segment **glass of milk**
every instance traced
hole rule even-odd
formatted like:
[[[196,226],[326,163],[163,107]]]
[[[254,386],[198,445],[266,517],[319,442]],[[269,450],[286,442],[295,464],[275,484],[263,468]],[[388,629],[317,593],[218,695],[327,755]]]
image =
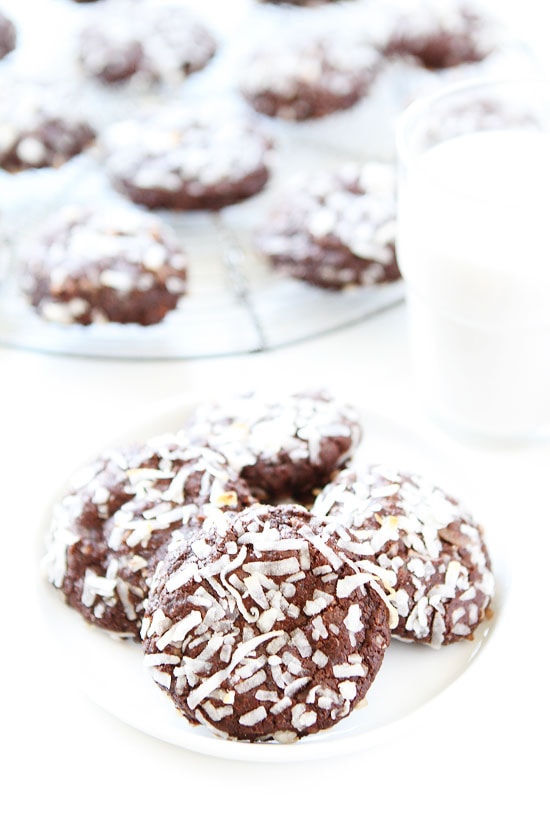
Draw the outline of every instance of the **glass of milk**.
[[[485,437],[520,439],[550,433],[550,83],[528,80],[463,84],[415,102],[402,115],[397,126],[399,181],[397,236],[397,257],[406,284],[411,353],[419,395],[431,415],[456,432]]]

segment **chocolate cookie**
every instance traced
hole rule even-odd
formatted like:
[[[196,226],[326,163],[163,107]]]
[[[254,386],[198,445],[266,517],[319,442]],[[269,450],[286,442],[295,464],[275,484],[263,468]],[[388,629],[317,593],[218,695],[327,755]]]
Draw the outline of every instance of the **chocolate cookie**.
[[[223,737],[253,741],[275,740],[288,743],[333,726],[359,705],[378,672],[390,639],[390,614],[374,575],[361,571],[362,558],[354,555],[352,536],[346,536],[346,552],[339,547],[344,531],[295,505],[275,506],[255,505],[237,514],[226,514],[222,521],[173,547],[154,575],[142,628],[146,664],[152,668],[153,677],[190,723],[202,723]]]
[[[281,5],[303,6],[306,7],[312,6],[322,5],[333,2],[341,2],[341,0],[259,0],[259,2]]]
[[[541,122],[531,103],[526,95],[524,100],[505,100],[505,90],[503,86],[501,98],[497,84],[493,93],[481,83],[479,89],[465,88],[463,95],[449,95],[447,100],[441,99],[433,111],[427,110],[424,114],[425,120],[424,135],[421,142],[419,138],[414,151],[424,151],[444,141],[474,132],[515,129],[522,130],[541,129]]]
[[[185,254],[169,229],[154,217],[129,207],[87,209],[83,207],[67,207],[47,223],[23,257],[20,275],[21,285],[29,301],[43,318],[52,322],[87,325],[97,322],[135,323],[145,325],[158,323],[175,307],[186,290],[187,267]]]
[[[351,286],[376,284],[397,280],[400,276],[395,253],[395,227],[396,207],[395,174],[393,166],[373,163],[362,166],[350,164],[335,172],[323,171],[302,177],[282,191],[260,227],[255,244],[279,274],[296,278],[325,289],[338,290]]]
[[[17,36],[17,32],[14,24],[4,13],[0,12],[0,59],[1,59],[14,50],[16,46]]]
[[[22,86],[17,83],[5,83],[0,90],[0,167],[9,172],[14,173],[30,169],[61,166],[70,159],[78,155],[92,143],[95,137],[94,129],[71,111],[71,105],[60,95],[46,93],[42,90]]]
[[[345,469],[321,491],[312,508],[316,515],[333,519],[363,543],[364,550],[374,563],[386,570],[390,576],[388,591],[390,601],[398,612],[399,620],[393,634],[400,639],[425,643],[435,648],[472,637],[473,632],[488,614],[494,590],[494,579],[482,529],[458,501],[419,476],[400,473],[380,466],[368,466],[360,469]]]
[[[56,506],[49,534],[44,564],[49,581],[63,593],[66,603],[83,615],[86,621],[114,634],[138,638],[151,575],[176,534],[181,537],[192,532],[200,525],[214,523],[226,508],[240,509],[254,502],[244,482],[236,477],[222,456],[172,435],[166,435],[135,446],[105,453],[76,477],[69,492]]]
[[[361,429],[357,412],[348,405],[341,404],[324,393],[303,393],[276,397],[253,393],[199,406],[188,423],[186,430],[190,437],[205,443],[226,456],[231,465],[249,484],[257,497],[263,500],[275,501],[290,496],[305,500],[314,490],[327,482],[336,470],[344,464],[353,452],[361,437]]]
[[[193,109],[177,103],[151,112],[138,119],[121,122],[108,129],[104,136],[103,147],[107,169],[116,188],[135,202],[153,209],[160,208],[175,210],[216,210],[254,195],[263,188],[269,177],[268,161],[271,142],[255,121],[238,113],[224,113],[223,109],[204,107]]]
[[[397,21],[389,37],[385,51],[388,57],[400,59],[410,59],[430,70],[439,70],[455,67],[463,64],[479,62],[487,57],[495,46],[493,24],[475,8],[467,4],[437,6],[432,4],[409,8]]]
[[[290,39],[268,43],[255,51],[248,60],[240,81],[240,89],[247,101],[259,112],[266,115],[294,121],[317,119],[335,112],[349,109],[366,95],[375,77],[379,61],[378,53],[363,43],[357,42],[350,38],[340,36],[336,37]]]
[[[216,53],[216,41],[206,26],[182,6],[165,4],[159,5],[132,0],[128,2],[118,2],[101,9],[101,14],[82,29],[79,36],[79,60],[86,73],[108,84],[117,83],[131,79],[140,86],[147,87],[156,82],[178,83],[190,74],[203,68]]]

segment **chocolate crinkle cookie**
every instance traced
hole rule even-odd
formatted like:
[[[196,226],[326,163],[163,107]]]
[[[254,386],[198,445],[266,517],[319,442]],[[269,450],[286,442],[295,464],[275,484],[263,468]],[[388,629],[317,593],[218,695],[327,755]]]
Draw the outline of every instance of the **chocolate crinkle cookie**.
[[[216,523],[226,509],[242,509],[255,501],[244,482],[231,470],[222,456],[209,449],[191,444],[181,437],[166,434],[140,444],[106,452],[74,477],[69,491],[56,506],[48,537],[44,566],[49,582],[62,592],[66,603],[80,613],[87,622],[122,637],[138,638],[151,576],[176,532],[180,539],[201,527]]]
[[[161,208],[172,210],[217,210],[258,193],[268,181],[271,140],[255,120],[242,113],[207,105],[196,108],[174,103],[147,113],[140,118],[124,121],[110,127],[103,136],[102,147],[107,170],[115,187],[133,201],[152,209]]]
[[[206,66],[216,52],[217,44],[209,30],[192,12],[173,3],[155,4],[146,0],[119,0],[99,9],[100,13],[83,28],[79,35],[79,59],[85,73],[108,84],[131,80],[137,85],[146,88],[156,82],[175,83]]]
[[[15,49],[17,40],[17,31],[15,26],[11,20],[2,12],[0,10],[0,59],[4,58],[4,57]]]
[[[349,109],[367,94],[377,73],[380,57],[377,51],[366,44],[345,36],[305,38],[301,35],[273,43],[269,42],[249,56],[240,80],[240,87],[242,94],[255,110],[265,115],[295,121],[321,118],[332,113]]]
[[[353,286],[366,286],[394,281],[400,278],[395,251],[396,186],[394,165],[370,162],[362,166],[349,164],[336,171],[322,171],[300,177],[281,192],[258,229],[256,244],[260,253],[268,259],[277,273],[295,278],[324,289],[339,290]]]
[[[324,392],[302,393],[280,396],[257,392],[200,405],[187,423],[185,430],[189,437],[206,444],[226,456],[230,464],[247,482],[259,500],[274,502],[291,496],[305,502],[320,487],[350,458],[361,439],[361,427],[357,411],[349,405],[340,403]]]
[[[95,139],[95,131],[87,121],[74,112],[73,104],[60,92],[30,87],[25,84],[4,82],[0,90],[0,167],[11,173],[47,167],[59,167],[72,158],[82,153]]]
[[[386,582],[388,597],[400,617],[392,635],[405,641],[425,643],[435,648],[472,637],[475,629],[490,613],[489,607],[494,591],[494,579],[482,529],[458,501],[420,476],[403,473],[377,465],[360,468],[346,468],[322,490],[311,509],[317,516],[333,519],[362,542],[364,550],[374,563],[386,570],[390,578]]]
[[[187,259],[172,231],[153,216],[126,205],[93,209],[81,206],[67,207],[48,221],[23,255],[20,268],[20,284],[30,303],[43,318],[51,322],[86,325],[103,322],[132,323],[147,325],[158,323],[175,307],[186,290]]]
[[[141,632],[146,660],[155,680],[189,722],[203,724],[224,738],[288,743],[335,725],[361,703],[377,674],[389,643],[392,612],[375,577],[353,549],[362,547],[346,531],[296,505],[256,505],[237,513],[226,513],[221,521],[171,546],[152,581]]]
[[[463,3],[438,5],[433,3],[418,3],[405,11],[398,17],[388,38],[385,53],[390,58],[411,60],[430,70],[440,70],[482,61],[495,49],[498,37],[495,23],[491,20],[473,4]]]

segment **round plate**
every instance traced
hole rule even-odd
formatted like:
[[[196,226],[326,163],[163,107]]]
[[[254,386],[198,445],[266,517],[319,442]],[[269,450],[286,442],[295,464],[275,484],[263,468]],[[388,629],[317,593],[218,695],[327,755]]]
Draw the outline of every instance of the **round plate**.
[[[483,685],[483,668],[490,664],[500,621],[507,602],[508,576],[499,552],[499,563],[494,571],[497,582],[497,596],[492,606],[495,615],[477,629],[474,641],[464,641],[435,650],[428,647],[392,640],[378,675],[368,693],[366,706],[356,710],[328,731],[312,735],[290,745],[229,741],[219,738],[204,726],[193,726],[178,714],[167,695],[159,689],[144,666],[139,644],[113,638],[101,630],[88,624],[62,601],[61,594],[40,576],[39,599],[45,622],[58,646],[60,659],[69,662],[75,685],[97,704],[132,727],[166,742],[197,752],[229,759],[272,762],[301,761],[371,748],[404,732],[412,724],[422,724],[425,732],[445,724],[446,715],[452,713],[453,697],[467,680]],[[455,460],[400,424],[373,412],[366,411],[361,414],[365,437],[355,459],[371,462],[383,462],[403,470],[419,472],[462,499],[482,522],[484,514],[475,512],[475,505]],[[195,405],[177,400],[110,446],[179,429]],[[42,556],[44,535],[52,509],[48,507],[37,543],[37,553]]]

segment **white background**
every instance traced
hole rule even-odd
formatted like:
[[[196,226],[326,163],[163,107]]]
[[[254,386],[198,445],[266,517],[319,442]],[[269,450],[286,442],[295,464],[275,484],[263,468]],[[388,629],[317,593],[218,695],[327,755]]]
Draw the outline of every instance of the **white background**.
[[[547,520],[550,444],[494,446],[469,443],[441,433],[424,418],[411,375],[407,351],[405,306],[400,306],[349,330],[278,352],[227,359],[174,362],[142,362],[82,359],[0,349],[2,435],[0,475],[3,539],[3,643],[1,688],[3,775],[0,815],[5,822],[186,822],[374,822],[389,823],[543,821],[547,813],[548,682],[547,671],[547,610],[550,575]],[[191,753],[139,733],[96,707],[78,690],[78,673],[68,680],[71,662],[59,663],[36,603],[36,529],[45,505],[64,477],[97,449],[177,395],[234,391],[265,383],[287,389],[300,384],[321,385],[359,405],[396,416],[443,448],[472,480],[477,503],[492,526],[513,578],[506,614],[501,619],[498,649],[480,679],[465,680],[462,691],[449,702],[376,749],[304,764],[278,765],[231,762]],[[544,1],[496,2],[492,4],[513,21],[518,31],[544,52],[548,29]],[[16,0],[19,14],[33,3]],[[232,0],[220,0],[226,9]]]

